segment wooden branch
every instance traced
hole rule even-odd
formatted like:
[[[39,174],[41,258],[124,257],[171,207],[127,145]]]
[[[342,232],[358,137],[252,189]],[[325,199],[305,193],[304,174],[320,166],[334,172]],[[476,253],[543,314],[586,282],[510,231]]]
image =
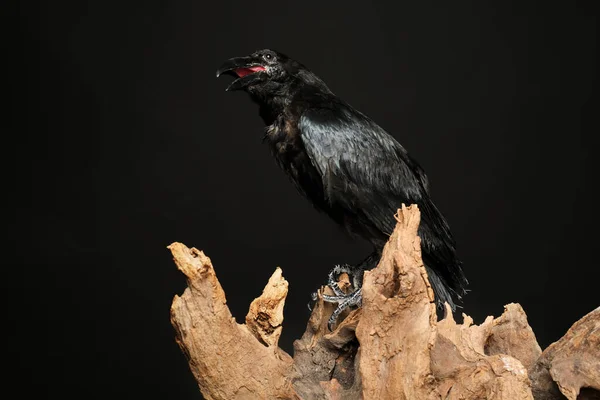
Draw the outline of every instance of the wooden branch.
[[[171,320],[176,332],[177,342],[186,356],[205,399],[487,399],[508,400],[529,399],[598,398],[600,394],[600,309],[596,309],[575,324],[564,337],[542,353],[520,304],[508,304],[499,318],[488,317],[479,327],[464,313],[462,324],[457,324],[448,308],[444,319],[438,321],[432,291],[421,257],[420,240],[417,234],[420,216],[417,206],[402,207],[397,214],[397,226],[385,248],[379,265],[364,275],[362,308],[346,313],[333,333],[326,326],[334,306],[323,302],[321,295],[330,289],[322,288],[303,337],[294,342],[294,359],[278,347],[283,321],[283,309],[288,286],[279,267],[270,279],[261,296],[253,301],[244,324],[237,324],[226,305],[225,295],[216,277],[210,259],[197,250],[176,242],[169,246],[178,267],[188,278],[188,287],[181,296],[175,296],[171,310]]]
[[[195,377],[204,396],[208,399],[243,399],[250,398],[273,399],[296,399],[289,376],[292,369],[292,357],[277,347],[283,316],[283,305],[287,291],[287,283],[283,278],[279,269],[273,274],[261,296],[253,302],[245,325],[237,324],[226,304],[225,294],[217,279],[210,259],[195,248],[190,249],[178,242],[169,246],[178,267],[188,278],[188,287],[181,296],[175,296],[171,309],[171,321],[176,331],[177,342],[189,361],[190,368]]]
[[[590,399],[600,399],[600,306],[574,324],[562,338],[548,347],[542,354],[529,372],[533,383],[533,393],[536,399],[544,400],[548,399],[563,398],[560,393],[570,400],[589,398]]]

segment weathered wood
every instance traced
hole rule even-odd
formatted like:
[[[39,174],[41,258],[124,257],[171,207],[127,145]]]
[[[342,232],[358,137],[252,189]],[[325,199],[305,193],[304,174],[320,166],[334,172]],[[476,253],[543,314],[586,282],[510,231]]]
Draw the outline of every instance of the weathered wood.
[[[347,313],[332,333],[327,329],[327,321],[334,307],[323,301],[321,295],[330,288],[322,288],[303,336],[294,342],[294,359],[277,346],[283,325],[283,311],[288,285],[277,268],[260,297],[253,301],[244,324],[237,324],[226,305],[225,295],[217,279],[209,258],[201,252],[178,243],[169,246],[178,267],[188,277],[188,287],[181,297],[175,296],[171,311],[171,318],[178,342],[206,399],[432,399],[486,399],[507,400],[579,398],[595,395],[599,389],[600,310],[595,310],[574,325],[565,336],[542,353],[522,308],[517,304],[508,304],[499,318],[488,317],[481,325],[474,325],[471,318],[463,314],[463,323],[458,325],[448,307],[445,318],[438,321],[433,295],[421,257],[420,240],[417,234],[420,216],[417,206],[403,206],[396,216],[398,223],[385,248],[380,263],[364,275],[362,308]],[[345,275],[343,287],[349,286]]]
[[[189,361],[189,366],[197,381],[205,399],[296,399],[289,376],[292,369],[292,358],[276,346],[280,334],[283,317],[283,305],[287,291],[287,284],[278,269],[272,277],[263,293],[253,304],[246,319],[250,325],[237,324],[226,304],[225,294],[217,279],[210,259],[195,248],[190,249],[179,243],[173,243],[169,248],[179,269],[185,274],[188,280],[188,287],[181,296],[175,296],[171,309],[171,320],[176,332],[176,340]]]
[[[533,392],[536,399],[545,400],[569,398],[569,400],[600,399],[600,306],[575,323],[562,338],[545,349],[531,370],[530,375],[533,385]]]

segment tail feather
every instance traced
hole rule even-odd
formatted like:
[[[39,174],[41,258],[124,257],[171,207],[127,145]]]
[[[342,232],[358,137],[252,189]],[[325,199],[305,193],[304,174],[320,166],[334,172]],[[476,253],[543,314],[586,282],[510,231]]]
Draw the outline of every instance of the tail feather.
[[[461,306],[457,304],[462,298],[462,296],[466,291],[461,285],[460,292],[458,292],[447,284],[439,275],[435,270],[425,265],[429,280],[434,292],[436,304],[438,308],[444,308],[444,303],[448,303],[452,311],[456,311],[456,308]]]

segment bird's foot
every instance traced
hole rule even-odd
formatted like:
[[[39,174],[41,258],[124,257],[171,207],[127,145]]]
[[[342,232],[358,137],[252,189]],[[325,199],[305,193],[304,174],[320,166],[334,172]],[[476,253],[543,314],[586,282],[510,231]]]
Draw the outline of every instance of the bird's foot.
[[[343,265],[337,265],[328,273],[328,285],[337,296],[348,296],[362,287],[362,281],[364,273],[364,269],[360,267],[356,267],[345,264]],[[343,274],[347,274],[348,280],[341,279]],[[343,282],[343,288],[339,284]]]
[[[347,265],[338,265],[333,268],[328,275],[328,285],[334,293],[334,295],[323,295],[323,301],[338,304],[331,316],[328,322],[328,327],[331,331],[340,314],[347,309],[353,307],[360,307],[362,300],[362,279],[364,271],[362,268],[354,267]],[[340,276],[346,273],[351,280],[351,284],[347,281],[347,287],[343,289],[340,285]],[[349,291],[350,285],[353,290]]]
[[[336,323],[337,319],[342,312],[350,308],[355,307],[360,307],[362,303],[362,288],[358,288],[357,290],[348,294],[331,296],[329,295],[323,295],[323,300],[327,302],[334,303],[338,304],[336,308],[333,312],[328,321],[328,327],[330,331],[333,331],[333,328]]]
[[[348,278],[355,275],[353,267],[346,264],[344,265],[336,265],[328,274],[327,286],[334,292],[335,297],[346,297],[351,291],[348,289],[352,286],[357,289],[360,285],[358,284],[353,284],[347,279],[342,279],[342,274],[346,274]],[[318,293],[314,291],[311,295],[311,301],[308,305],[308,309],[311,311],[318,298]],[[334,302],[329,300],[324,300],[328,302]],[[333,298],[332,296],[328,296],[328,298]]]

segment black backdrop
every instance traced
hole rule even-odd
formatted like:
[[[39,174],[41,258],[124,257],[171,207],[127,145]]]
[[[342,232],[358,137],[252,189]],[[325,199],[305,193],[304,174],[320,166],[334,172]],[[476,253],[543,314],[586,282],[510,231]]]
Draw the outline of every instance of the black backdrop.
[[[559,338],[574,321],[599,305],[597,247],[598,197],[592,189],[599,176],[592,145],[597,114],[591,102],[596,82],[596,18],[582,2],[536,5],[532,2],[391,2],[394,6],[357,1],[331,2],[230,1],[224,2],[178,1],[110,2],[89,0],[15,5],[19,27],[11,42],[18,56],[6,59],[15,71],[7,76],[15,89],[4,128],[9,213],[9,262],[3,262],[9,365],[23,399],[32,393],[51,399],[74,393],[82,398],[201,398],[168,321],[171,298],[185,287],[184,277],[176,270],[166,246],[176,240],[203,250],[212,258],[233,313],[239,322],[278,264],[291,284],[281,344],[288,352],[305,327],[309,294],[321,283],[332,264],[357,261],[369,251],[366,245],[351,241],[296,193],[261,142],[263,127],[256,108],[244,93],[224,93],[229,78],[215,79],[215,69],[223,60],[269,46],[302,61],[326,81],[332,90],[391,132],[425,168],[431,180],[434,200],[452,225],[471,285],[463,309],[479,323],[488,315],[500,315],[504,304],[518,301],[525,309],[542,347]]]

